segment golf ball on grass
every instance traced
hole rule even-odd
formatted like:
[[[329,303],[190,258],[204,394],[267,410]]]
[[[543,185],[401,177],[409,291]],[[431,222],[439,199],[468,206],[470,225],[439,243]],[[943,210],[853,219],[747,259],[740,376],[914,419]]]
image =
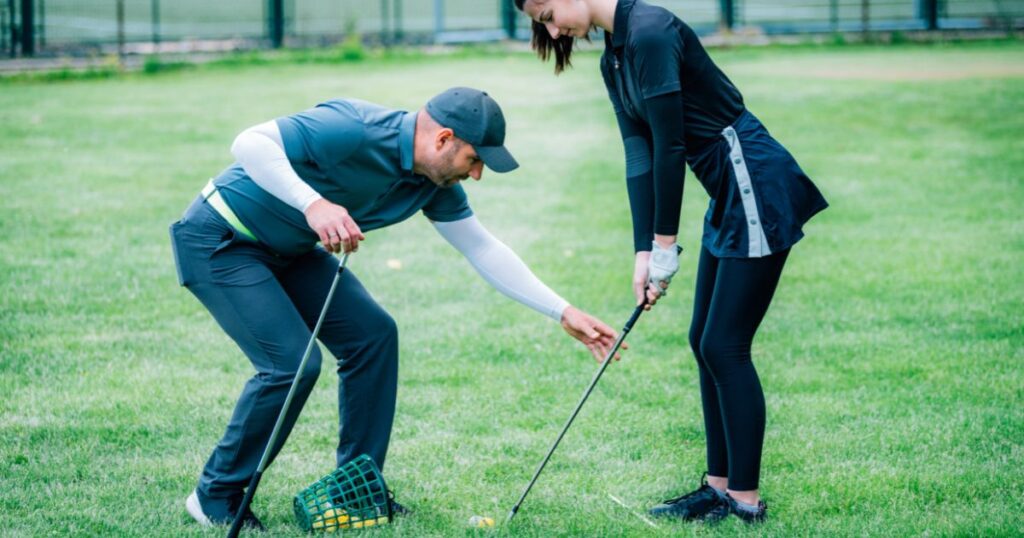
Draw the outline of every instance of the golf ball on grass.
[[[474,515],[469,520],[469,526],[477,528],[487,528],[494,527],[495,523],[492,518],[482,516]]]

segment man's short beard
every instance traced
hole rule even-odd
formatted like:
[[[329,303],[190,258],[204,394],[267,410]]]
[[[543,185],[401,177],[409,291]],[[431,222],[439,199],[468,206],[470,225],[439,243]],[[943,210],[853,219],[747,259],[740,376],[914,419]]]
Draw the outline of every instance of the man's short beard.
[[[455,173],[454,160],[456,155],[461,149],[464,144],[462,140],[453,139],[450,147],[444,154],[440,156],[440,162],[431,175],[431,178],[434,183],[444,188],[449,188],[454,186],[459,181],[453,181],[464,177]]]

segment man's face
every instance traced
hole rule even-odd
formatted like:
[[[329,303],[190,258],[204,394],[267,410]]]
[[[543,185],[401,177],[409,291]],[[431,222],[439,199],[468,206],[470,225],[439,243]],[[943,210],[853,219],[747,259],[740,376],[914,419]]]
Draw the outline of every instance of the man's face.
[[[557,39],[564,36],[570,36],[576,38],[585,38],[590,30],[592,25],[591,18],[585,4],[576,0],[527,0],[524,4],[524,11],[531,19],[545,26],[552,39]]]
[[[429,179],[439,186],[445,188],[450,188],[456,185],[460,181],[470,177],[478,181],[482,178],[483,164],[472,145],[452,136],[443,142],[443,147],[439,150],[437,161],[430,171],[426,174]]]

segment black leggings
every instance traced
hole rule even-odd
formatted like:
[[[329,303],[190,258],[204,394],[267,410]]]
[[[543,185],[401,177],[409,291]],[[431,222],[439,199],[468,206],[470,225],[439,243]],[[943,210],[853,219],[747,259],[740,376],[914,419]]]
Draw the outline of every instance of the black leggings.
[[[728,478],[728,487],[734,491],[757,490],[765,425],[765,403],[760,381],[751,359],[751,343],[771,301],[788,254],[789,249],[763,258],[717,258],[702,247],[697,274],[693,317],[688,338],[698,363],[706,434],[708,474]]]

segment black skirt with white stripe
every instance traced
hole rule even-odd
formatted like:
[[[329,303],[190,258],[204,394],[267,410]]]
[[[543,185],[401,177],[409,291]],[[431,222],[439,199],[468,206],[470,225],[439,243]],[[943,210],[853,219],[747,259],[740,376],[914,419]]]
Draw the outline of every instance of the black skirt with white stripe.
[[[762,257],[788,249],[803,237],[802,226],[814,215],[829,206],[827,202],[790,153],[772,137],[762,123],[750,112],[744,111],[734,124],[724,129],[720,138],[688,155],[688,163],[712,199],[706,213],[702,243],[715,257],[726,258]]]

